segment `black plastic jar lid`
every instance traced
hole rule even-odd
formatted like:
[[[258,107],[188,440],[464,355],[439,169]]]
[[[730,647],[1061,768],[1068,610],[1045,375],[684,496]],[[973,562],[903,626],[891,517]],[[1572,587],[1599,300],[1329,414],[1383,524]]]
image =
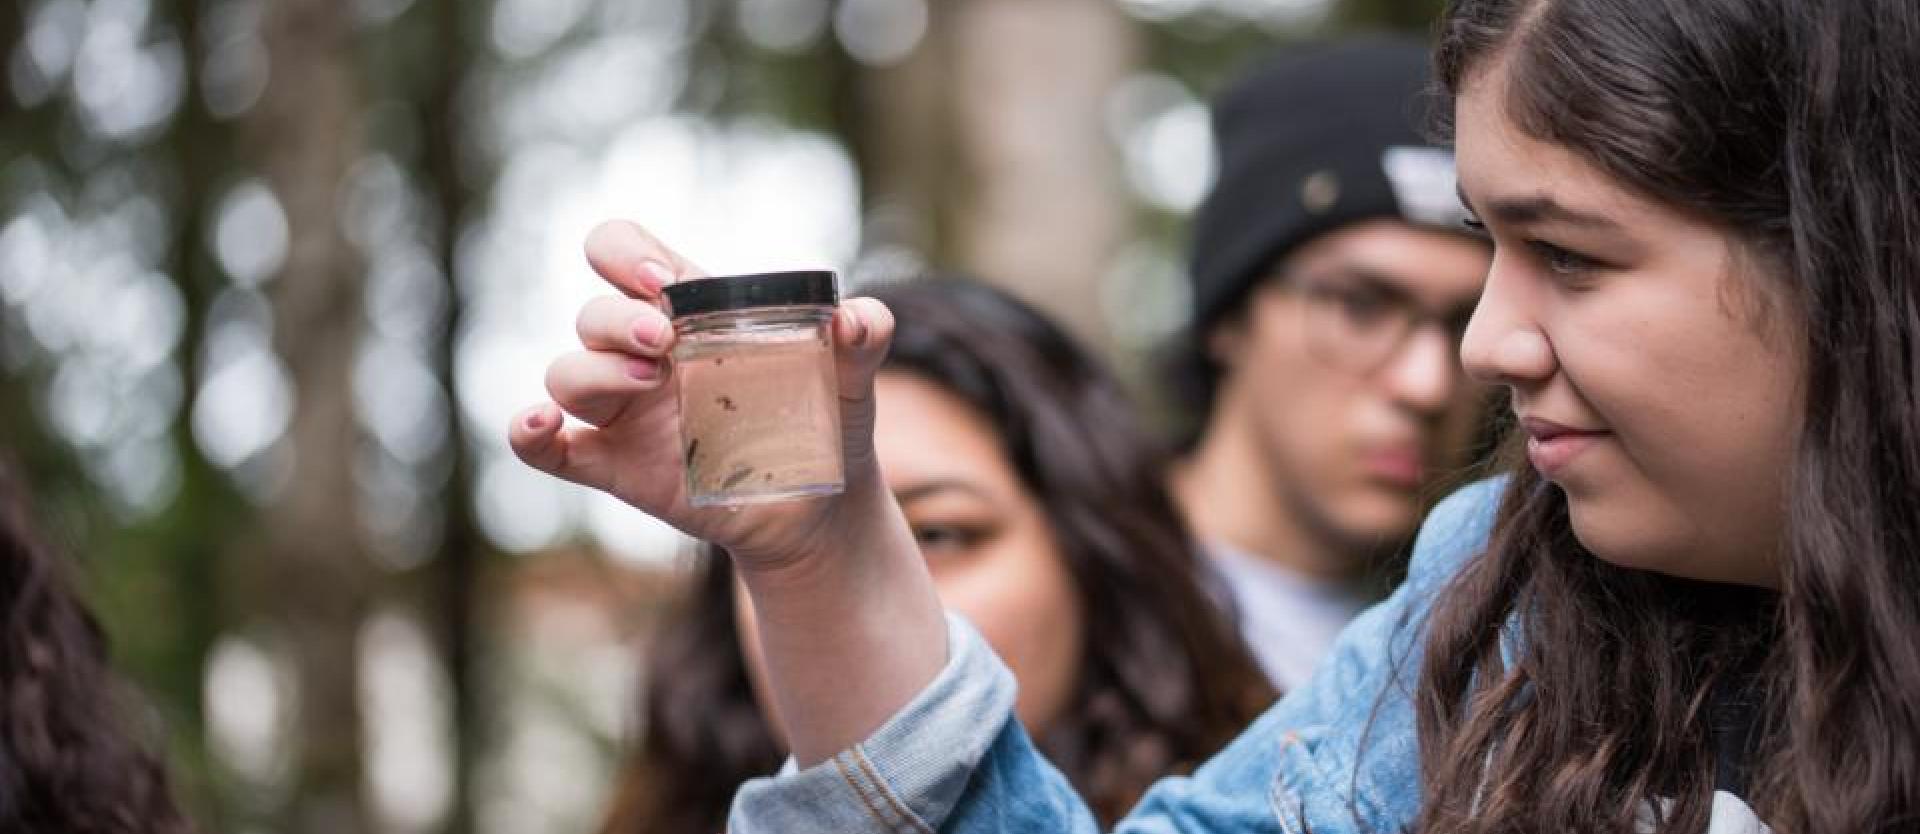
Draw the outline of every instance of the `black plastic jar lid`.
[[[837,304],[838,297],[835,272],[826,270],[763,273],[687,280],[668,285],[663,289],[670,315],[675,318],[718,312],[771,307],[802,306],[832,306]]]

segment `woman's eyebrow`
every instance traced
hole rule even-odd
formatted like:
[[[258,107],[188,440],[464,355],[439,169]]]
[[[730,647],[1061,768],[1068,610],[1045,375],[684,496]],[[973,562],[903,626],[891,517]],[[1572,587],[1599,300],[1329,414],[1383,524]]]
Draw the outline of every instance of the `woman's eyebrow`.
[[[980,487],[965,480],[946,478],[910,484],[895,491],[895,499],[903,503],[950,491],[967,493],[989,503],[993,503],[993,497]]]
[[[1606,230],[1619,229],[1619,223],[1602,215],[1567,207],[1544,193],[1531,196],[1493,199],[1488,205],[1488,212],[1494,217],[1506,223],[1519,225],[1546,222],[1555,222]],[[1462,188],[1456,183],[1456,191],[1461,203],[1472,215],[1481,216]]]
[[[1551,221],[1599,229],[1616,229],[1620,226],[1616,221],[1600,215],[1569,208],[1544,195],[1507,200],[1496,200],[1489,206],[1493,215],[1509,223],[1516,224],[1538,223]]]

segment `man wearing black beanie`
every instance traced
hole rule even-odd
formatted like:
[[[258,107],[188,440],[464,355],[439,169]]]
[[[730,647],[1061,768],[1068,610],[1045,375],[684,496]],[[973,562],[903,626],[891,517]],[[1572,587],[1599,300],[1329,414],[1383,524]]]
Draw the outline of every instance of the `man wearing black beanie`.
[[[1489,265],[1490,246],[1464,228],[1449,152],[1426,143],[1428,50],[1416,42],[1376,38],[1301,49],[1255,69],[1217,100],[1213,114],[1220,175],[1194,221],[1191,273],[1195,314],[1172,382],[1197,413],[1194,433],[1172,480],[1176,496],[1232,590],[1247,641],[1279,688],[1301,684],[1342,626],[1367,602],[1358,586],[1365,570],[1402,548],[1415,530],[1436,476],[1457,468],[1476,427],[1484,392],[1464,377],[1457,348]]]

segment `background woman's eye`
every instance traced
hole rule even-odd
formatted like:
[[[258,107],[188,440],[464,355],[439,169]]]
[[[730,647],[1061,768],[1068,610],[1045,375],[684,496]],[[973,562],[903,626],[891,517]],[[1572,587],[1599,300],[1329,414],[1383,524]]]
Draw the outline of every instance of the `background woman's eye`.
[[[913,528],[916,541],[924,554],[950,553],[967,550],[978,544],[982,537],[981,531],[960,526],[928,524],[929,525],[917,525]]]

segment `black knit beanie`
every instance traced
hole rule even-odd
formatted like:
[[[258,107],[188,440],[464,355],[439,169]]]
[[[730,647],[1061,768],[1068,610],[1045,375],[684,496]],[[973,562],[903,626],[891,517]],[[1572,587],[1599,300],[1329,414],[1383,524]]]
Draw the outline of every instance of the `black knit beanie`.
[[[1264,64],[1228,89],[1215,103],[1213,119],[1219,174],[1192,225],[1193,334],[1196,340],[1243,301],[1248,292],[1294,247],[1345,225],[1378,217],[1460,231],[1464,215],[1455,190],[1453,156],[1422,138],[1439,100],[1429,86],[1430,51],[1416,40],[1372,37],[1297,49]]]

